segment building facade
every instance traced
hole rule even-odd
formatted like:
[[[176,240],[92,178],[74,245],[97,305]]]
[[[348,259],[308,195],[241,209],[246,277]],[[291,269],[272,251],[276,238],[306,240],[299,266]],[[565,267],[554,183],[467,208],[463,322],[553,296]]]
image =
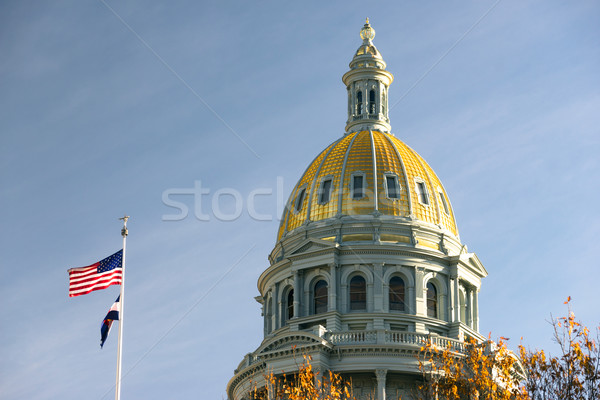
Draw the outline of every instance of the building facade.
[[[437,175],[422,157],[392,134],[389,118],[388,93],[393,77],[373,42],[375,32],[368,21],[360,32],[362,42],[342,79],[347,88],[348,118],[344,135],[325,148],[310,164],[292,191],[277,233],[277,242],[269,257],[270,264],[257,280],[264,319],[264,340],[254,352],[246,354],[226,388],[230,400],[245,400],[254,386],[263,384],[264,373],[295,372],[303,354],[311,354],[313,367],[319,371],[332,370],[351,378],[356,398],[381,400],[408,397],[419,374],[417,357],[422,344],[428,341],[460,349],[466,338],[484,339],[478,332],[478,294],[486,271],[476,255],[461,243],[449,197]]]

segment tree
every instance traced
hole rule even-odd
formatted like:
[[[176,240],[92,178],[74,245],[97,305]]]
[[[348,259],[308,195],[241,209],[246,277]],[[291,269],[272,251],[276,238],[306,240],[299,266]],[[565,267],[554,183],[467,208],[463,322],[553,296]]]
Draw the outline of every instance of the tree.
[[[554,334],[554,340],[560,348],[560,356],[547,356],[543,350],[530,351],[520,344],[519,349],[527,375],[525,382],[525,387],[532,400],[600,400],[600,350],[598,343],[600,336],[600,326],[596,328],[595,339],[591,338],[589,329],[575,319],[575,315],[570,308],[570,296],[565,303],[568,307],[567,317],[551,318]]]
[[[513,400],[600,400],[600,326],[596,328],[594,335],[590,335],[590,330],[577,320],[570,306],[570,296],[565,303],[568,307],[567,317],[551,318],[554,340],[560,348],[560,354],[556,356],[547,355],[544,350],[528,350],[523,345],[519,345],[520,360],[507,349],[503,338],[496,344],[490,341],[478,342],[472,340],[466,342],[464,348],[436,348],[431,342],[421,348],[422,355],[419,359],[419,368],[423,377],[415,397],[420,400],[440,399],[455,400],[462,399]]]
[[[346,381],[338,374],[331,371],[327,371],[324,376],[314,370],[311,364],[312,359],[309,355],[305,355],[303,363],[296,374],[290,376],[285,374],[278,376],[274,375],[273,372],[264,376],[266,384],[263,388],[255,388],[251,394],[253,399],[260,400],[274,399],[283,400],[355,400],[352,391],[351,383]]]
[[[523,388],[519,385],[521,366],[515,355],[507,349],[502,339],[497,343],[490,341],[478,342],[472,339],[466,341],[464,347],[458,350],[452,347],[438,348],[430,342],[421,347],[421,356],[418,361],[423,380],[417,386],[416,398],[420,400],[441,399],[453,400],[474,399],[499,400],[523,400],[528,398]]]

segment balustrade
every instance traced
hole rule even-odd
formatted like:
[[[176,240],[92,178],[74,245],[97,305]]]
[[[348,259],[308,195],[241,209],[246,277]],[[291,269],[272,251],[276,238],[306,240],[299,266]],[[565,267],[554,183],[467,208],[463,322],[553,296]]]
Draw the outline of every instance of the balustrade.
[[[334,345],[369,344],[400,344],[420,346],[430,343],[439,348],[445,348],[449,347],[453,350],[461,352],[464,350],[464,343],[454,339],[426,334],[412,332],[390,331],[380,331],[385,334],[380,335],[378,340],[378,330],[366,330],[364,331],[331,332],[327,335],[327,339]]]

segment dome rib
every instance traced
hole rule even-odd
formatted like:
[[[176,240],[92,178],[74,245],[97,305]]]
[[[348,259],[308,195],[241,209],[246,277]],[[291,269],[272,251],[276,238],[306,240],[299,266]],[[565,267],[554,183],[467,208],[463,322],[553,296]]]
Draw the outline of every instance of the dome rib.
[[[412,153],[415,154],[416,158],[424,171],[426,177],[431,191],[431,197],[433,197],[434,202],[436,210],[436,215],[437,223],[441,225],[441,220],[440,207],[436,189],[433,184],[430,174],[427,168],[421,158],[417,156],[416,152],[411,148],[407,146]]]
[[[310,200],[308,203],[306,217],[305,221],[311,221],[311,211],[312,205],[315,199],[313,197],[318,194],[314,190],[315,188],[315,184],[318,178],[322,168],[331,152],[339,143],[343,138],[340,138],[332,145],[329,148],[326,155],[323,158],[315,174],[311,184],[310,190],[307,194]]]
[[[278,238],[280,238],[288,232],[288,228],[289,218],[293,210],[292,201],[296,198],[298,190],[301,186],[303,179],[306,175],[315,162],[326,152],[329,147],[334,145],[341,139],[339,139],[324,150],[317,155],[307,167],[302,175],[302,177],[293,189],[289,199],[284,209],[285,217],[281,219],[281,223],[278,235]]]
[[[378,212],[379,209],[378,204],[378,191],[377,168],[377,162],[376,158],[377,158],[375,149],[374,136],[373,131],[369,130],[369,134],[371,145],[372,158],[373,166],[373,185],[374,189],[373,192],[373,196],[374,212]]]
[[[406,170],[403,159],[401,157],[397,147],[393,140],[392,140],[390,135],[383,135],[387,140],[393,147],[399,161],[403,174],[405,185],[405,190],[407,195],[408,205],[409,216],[413,216],[413,211],[411,195],[408,179],[408,174],[407,176]]]
[[[387,135],[378,132],[374,132],[374,139],[377,152],[377,160],[379,172],[378,176],[381,180],[378,190],[379,196],[378,200],[379,208],[379,212],[384,215],[388,215],[406,217],[410,215],[409,205],[409,199],[406,195],[406,187],[404,184],[406,181],[405,174],[402,169],[401,160],[395,149],[391,146]],[[398,197],[394,198],[388,198],[386,176],[392,175],[397,177],[399,188]]]
[[[345,179],[345,174],[348,157],[355,140],[358,136],[358,132],[353,134],[353,135],[351,140],[345,153],[344,159],[340,176],[340,186],[338,192],[338,209],[337,214],[342,215],[343,198]]]
[[[439,212],[440,218],[440,225],[446,226],[448,225],[456,227],[456,224],[452,207],[451,208],[449,197],[448,197],[441,181],[437,176],[433,170],[427,163],[423,162],[425,168],[432,177],[435,178],[438,190],[433,189],[435,191],[434,195],[438,203]],[[440,189],[447,203],[449,214],[446,214],[443,210],[443,206],[440,204],[439,191]],[[455,227],[453,232],[458,238],[458,233]]]

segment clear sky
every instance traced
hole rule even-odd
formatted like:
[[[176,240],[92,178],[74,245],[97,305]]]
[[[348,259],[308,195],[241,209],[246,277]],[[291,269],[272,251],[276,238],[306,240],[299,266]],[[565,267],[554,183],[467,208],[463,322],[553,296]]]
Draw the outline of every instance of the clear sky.
[[[553,349],[548,318],[565,312],[562,302],[571,294],[575,313],[590,325],[598,324],[600,164],[600,4],[596,1],[364,2],[230,2],[2,1],[0,5],[0,286],[5,312],[0,328],[0,396],[4,399],[112,399],[118,338],[114,329],[103,350],[99,346],[101,320],[117,296],[119,286],[69,299],[67,268],[89,265],[121,248],[119,216],[131,214],[127,254],[126,318],[124,326],[123,399],[224,399],[226,384],[244,355],[258,347],[263,337],[256,279],[268,265],[267,256],[274,245],[279,216],[278,197],[286,198],[308,164],[325,146],[343,134],[346,117],[346,90],[340,79],[360,42],[359,31],[368,15],[377,34],[375,42],[395,77],[390,94],[392,132],[426,159],[444,183],[456,214],[462,242],[478,255],[489,272],[480,294],[481,333],[509,337],[513,349],[519,343]],[[166,195],[187,205],[186,218],[162,200]],[[193,202],[194,184],[210,191]]]

